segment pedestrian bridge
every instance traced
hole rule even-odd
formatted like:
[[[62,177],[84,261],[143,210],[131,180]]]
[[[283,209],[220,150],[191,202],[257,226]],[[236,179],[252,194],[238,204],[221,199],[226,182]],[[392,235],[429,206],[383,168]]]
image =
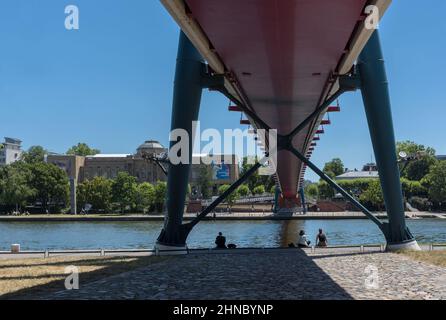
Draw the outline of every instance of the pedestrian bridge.
[[[158,240],[160,248],[184,247],[190,230],[268,160],[276,167],[277,195],[279,206],[286,208],[305,203],[302,187],[305,171],[309,167],[378,225],[386,237],[388,248],[417,248],[416,241],[406,226],[399,173],[397,162],[389,92],[377,25],[391,3],[391,0],[224,0],[160,0],[181,30],[179,44],[173,101],[172,130],[182,129],[192,134],[192,122],[198,119],[202,90],[208,89],[220,92],[232,101],[229,111],[243,112],[247,119],[240,123],[252,125],[254,131],[262,129],[270,133],[276,130],[277,138],[270,134],[260,138],[266,149],[265,157],[203,211],[194,221],[183,224],[183,213],[190,167],[186,164],[170,164],[168,180],[168,196],[166,224]],[[340,111],[339,105],[332,105],[344,92],[361,91],[379,172],[389,219],[385,222],[379,220],[365,207],[333,181],[311,162],[312,153],[325,130],[323,126],[330,125],[331,121],[325,118],[327,113]],[[178,142],[172,140],[171,147]]]

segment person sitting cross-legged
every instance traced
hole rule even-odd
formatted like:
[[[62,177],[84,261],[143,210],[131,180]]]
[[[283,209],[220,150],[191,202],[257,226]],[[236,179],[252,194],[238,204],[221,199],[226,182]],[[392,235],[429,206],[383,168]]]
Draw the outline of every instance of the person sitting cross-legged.
[[[218,249],[226,249],[226,238],[221,234],[223,233],[219,232],[218,237],[217,235],[215,242],[217,250]]]
[[[310,244],[310,241],[308,241],[304,230],[301,230],[299,233],[298,247],[301,248],[308,248]]]

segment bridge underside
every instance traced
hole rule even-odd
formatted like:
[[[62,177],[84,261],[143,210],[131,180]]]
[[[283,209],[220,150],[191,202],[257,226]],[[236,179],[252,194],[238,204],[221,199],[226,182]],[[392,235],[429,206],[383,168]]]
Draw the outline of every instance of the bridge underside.
[[[288,134],[320,105],[326,98],[333,86],[333,75],[341,71],[343,60],[350,49],[351,41],[358,31],[357,25],[363,20],[363,12],[368,0],[307,1],[283,0],[258,1],[254,0],[185,0],[190,11],[189,15],[203,30],[213,49],[224,64],[225,69],[232,77],[232,84],[247,105],[272,128],[277,128],[279,134]],[[286,151],[280,151],[278,155],[278,178],[283,195],[287,198],[295,198],[299,187],[300,176],[303,172],[302,162]],[[318,122],[314,121],[294,137],[293,144],[301,152],[306,153],[313,138]]]
[[[413,238],[405,225],[398,169],[396,164],[395,145],[386,76],[378,34],[373,28],[367,28],[364,22],[367,16],[365,10],[371,4],[382,17],[391,0],[209,0],[160,0],[182,29],[176,71],[172,123],[172,129],[181,128],[191,133],[191,122],[197,120],[202,88],[218,88],[241,107],[254,128],[276,128],[280,137],[276,176],[278,185],[285,199],[295,200],[307,165],[335,188],[340,188],[309,161],[311,148],[321,121],[331,102],[343,92],[358,89],[362,89],[373,144],[381,177],[381,182],[389,215],[389,223],[384,224],[374,218],[371,213],[343,190],[338,190],[373,220],[385,234],[388,243],[412,242]],[[183,226],[182,221],[189,166],[171,164],[168,179],[168,213],[164,229],[158,240],[160,245],[183,245],[192,227],[212,209],[207,209],[198,216],[197,220]],[[247,177],[242,177],[230,190],[235,190]],[[216,203],[223,201],[228,193],[217,199]],[[210,68],[203,70],[204,60]],[[353,67],[359,57],[358,68]],[[219,86],[215,84],[216,79],[221,82]],[[263,144],[270,145],[267,139]]]
[[[287,134],[318,107],[328,96],[336,85],[336,75],[348,72],[372,32],[364,28],[364,10],[367,5],[373,4],[379,7],[382,15],[389,4],[388,0],[371,1],[367,0],[340,0],[336,1],[314,0],[243,0],[162,0],[166,7],[213,69],[217,72],[226,74],[227,84],[231,91],[272,128],[277,128],[279,134]],[[303,164],[287,152],[278,153],[277,180],[283,196],[291,199],[296,197],[304,170]],[[306,155],[324,113],[294,137],[293,144],[300,151]],[[259,126],[254,119],[250,119],[255,128]]]

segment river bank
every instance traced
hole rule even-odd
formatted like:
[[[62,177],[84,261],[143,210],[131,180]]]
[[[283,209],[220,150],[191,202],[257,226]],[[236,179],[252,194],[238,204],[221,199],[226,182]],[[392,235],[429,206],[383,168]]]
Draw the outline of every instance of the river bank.
[[[85,249],[89,250],[102,249],[149,249],[154,247],[157,239],[163,227],[163,221],[70,221],[58,222],[54,221],[14,222],[0,222],[0,251],[9,251],[12,244],[20,244],[23,251],[70,250]],[[235,243],[238,248],[265,247],[287,247],[289,243],[297,241],[300,230],[305,230],[309,240],[314,243],[318,231],[321,227],[328,236],[329,245],[374,244],[386,242],[381,231],[372,221],[366,219],[304,219],[300,220],[282,220],[210,221],[204,221],[200,223],[192,230],[188,239],[188,246],[192,249],[207,249],[213,247],[216,235],[221,232],[226,236],[228,243]],[[411,231],[420,243],[446,243],[446,219],[408,219],[407,224]]]
[[[285,215],[277,215],[270,212],[260,213],[232,212],[234,213],[218,213],[214,216],[210,215],[203,220],[208,221],[232,221],[243,220],[247,221],[251,220],[255,221],[264,220],[322,220],[340,219],[342,220],[361,219],[368,219],[365,215],[360,212],[310,212],[306,214],[295,214],[291,216]],[[138,221],[163,221],[165,216],[160,214],[156,215],[128,214],[124,215],[109,214],[96,215],[72,215],[55,214],[51,215],[38,215],[16,216],[6,215],[0,216],[0,222],[71,222],[75,221],[80,222],[99,222]],[[409,219],[421,219],[425,218],[432,219],[446,219],[446,214],[442,213],[418,212],[407,212],[405,216]],[[184,220],[189,221],[195,218],[196,214],[184,214]],[[386,213],[380,212],[373,214],[380,219],[387,219]]]

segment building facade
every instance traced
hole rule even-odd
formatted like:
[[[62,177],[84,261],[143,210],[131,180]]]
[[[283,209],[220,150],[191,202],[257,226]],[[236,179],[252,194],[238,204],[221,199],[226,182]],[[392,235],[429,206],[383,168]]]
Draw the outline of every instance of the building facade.
[[[21,146],[22,141],[18,139],[5,137],[4,139],[4,143],[0,144],[0,166],[5,165],[7,165],[17,161],[20,160],[21,157],[23,153]]]
[[[375,163],[369,163],[365,165],[364,165],[361,171],[356,170],[346,170],[343,174],[336,176],[335,180],[345,180],[366,179],[377,179],[379,178],[379,174],[377,166]]]
[[[155,162],[147,159],[155,157],[160,157],[167,154],[168,150],[157,141],[149,140],[138,147],[135,154],[100,154],[92,156],[83,157],[66,155],[48,155],[47,162],[52,163],[64,170],[70,179],[78,183],[98,177],[103,177],[107,179],[113,179],[117,177],[120,172],[125,172],[136,178],[139,183],[146,182],[155,184],[159,181],[167,181],[167,177],[160,165]],[[210,178],[211,192],[216,193],[220,185],[233,183],[238,179],[239,175],[238,159],[236,155],[223,155],[219,156],[199,155],[193,155],[193,162],[190,175],[190,182],[193,194],[201,194],[200,183],[204,175]],[[168,163],[160,163],[168,171]]]

